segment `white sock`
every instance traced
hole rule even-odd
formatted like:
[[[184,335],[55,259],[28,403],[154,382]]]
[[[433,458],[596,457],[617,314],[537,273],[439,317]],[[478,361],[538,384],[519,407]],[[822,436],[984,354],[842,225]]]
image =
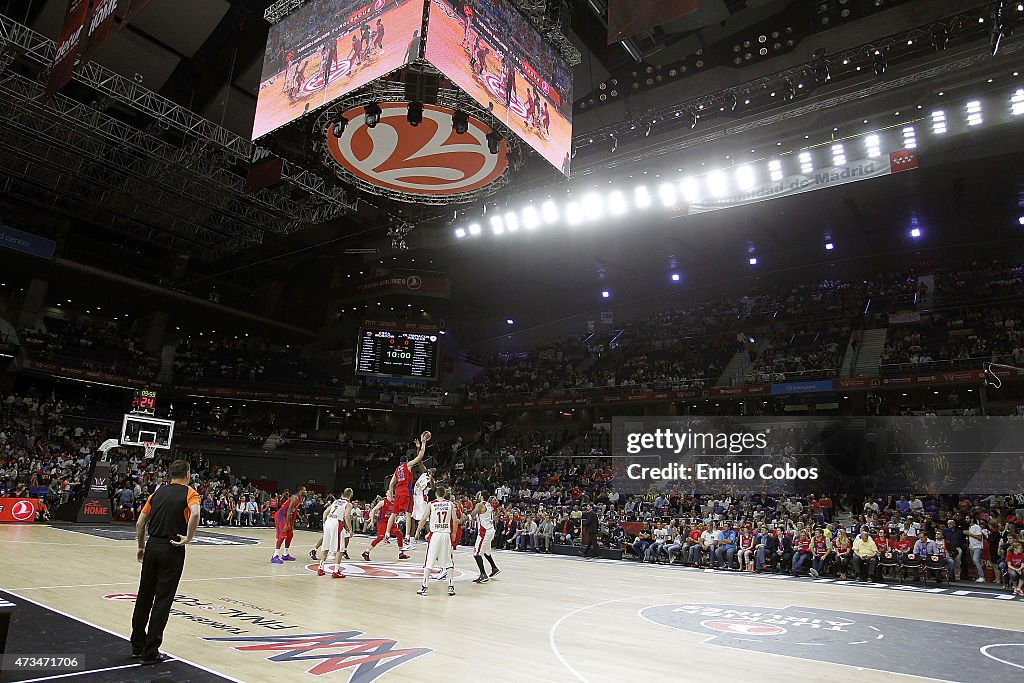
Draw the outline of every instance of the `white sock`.
[[[290,556],[290,547],[287,547],[287,545],[284,549],[284,555],[286,556]]]
[[[423,574],[423,586],[426,586],[430,578],[431,568],[428,566],[424,567]]]
[[[281,552],[280,549],[281,548],[276,548],[274,552],[274,557],[280,557]]]

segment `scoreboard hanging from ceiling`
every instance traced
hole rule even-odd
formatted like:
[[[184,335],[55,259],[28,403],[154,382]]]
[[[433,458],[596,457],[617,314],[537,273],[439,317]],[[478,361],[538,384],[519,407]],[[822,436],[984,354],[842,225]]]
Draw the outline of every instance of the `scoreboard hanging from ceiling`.
[[[440,339],[437,332],[417,333],[365,327],[360,330],[356,351],[356,375],[433,380],[437,380]]]

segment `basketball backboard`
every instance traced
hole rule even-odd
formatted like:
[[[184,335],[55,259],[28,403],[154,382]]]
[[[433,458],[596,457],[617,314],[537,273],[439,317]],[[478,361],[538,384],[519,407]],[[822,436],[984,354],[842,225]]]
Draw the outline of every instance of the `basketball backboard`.
[[[124,446],[134,446],[143,447],[148,443],[154,443],[157,449],[170,449],[173,437],[174,421],[154,418],[148,416],[133,414],[124,414],[120,442]]]

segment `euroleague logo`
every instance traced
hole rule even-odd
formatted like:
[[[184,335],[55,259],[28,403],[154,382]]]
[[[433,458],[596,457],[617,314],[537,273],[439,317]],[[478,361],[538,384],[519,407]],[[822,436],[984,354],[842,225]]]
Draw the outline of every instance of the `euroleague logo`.
[[[701,626],[715,631],[738,634],[762,636],[767,636],[780,635],[786,633],[786,629],[776,625],[752,622],[747,620],[731,619],[715,619],[700,622]]]
[[[377,562],[342,562],[336,565],[328,562],[325,566],[325,571],[332,571],[336,569],[347,578],[379,579],[386,580],[411,580],[422,581],[423,573],[422,567],[412,564]],[[456,568],[453,575],[453,581],[463,581],[471,578],[469,574]],[[441,574],[441,569],[432,568],[431,573],[431,579],[437,579]],[[305,565],[308,571],[315,573],[319,567],[318,563]]]
[[[407,120],[407,102],[380,103],[382,112],[380,121],[373,130],[366,126],[363,107],[356,107],[343,113],[349,122],[340,138],[336,138],[330,128],[326,131],[327,147],[332,158],[347,172],[373,185],[413,195],[457,195],[481,189],[497,181],[507,170],[507,143],[501,142],[498,154],[490,154],[486,138],[491,129],[469,116],[467,132],[461,135],[455,133],[452,127],[452,109],[424,104],[422,122],[417,126],[410,126]]]
[[[35,506],[30,500],[20,500],[11,507],[10,512],[13,519],[20,522],[27,521],[33,518],[35,514]]]

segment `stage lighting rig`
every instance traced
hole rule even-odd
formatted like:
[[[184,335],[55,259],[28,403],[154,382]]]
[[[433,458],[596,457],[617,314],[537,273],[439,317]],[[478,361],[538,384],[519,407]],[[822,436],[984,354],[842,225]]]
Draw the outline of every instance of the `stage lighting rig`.
[[[371,129],[376,127],[380,121],[382,114],[382,108],[376,103],[372,102],[364,106],[365,121],[366,125]]]
[[[423,117],[423,103],[419,101],[411,101],[408,106],[407,119],[408,125],[415,127],[422,123]]]

